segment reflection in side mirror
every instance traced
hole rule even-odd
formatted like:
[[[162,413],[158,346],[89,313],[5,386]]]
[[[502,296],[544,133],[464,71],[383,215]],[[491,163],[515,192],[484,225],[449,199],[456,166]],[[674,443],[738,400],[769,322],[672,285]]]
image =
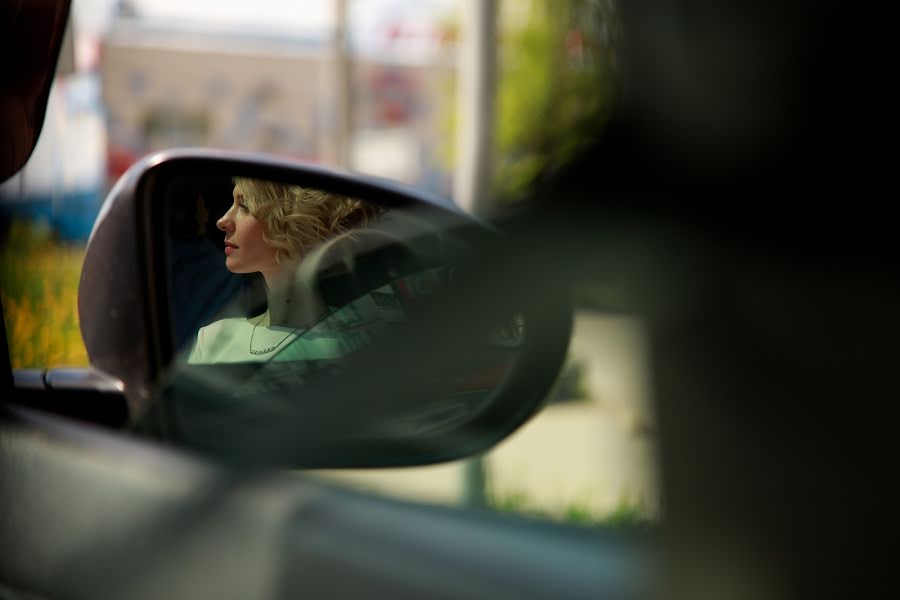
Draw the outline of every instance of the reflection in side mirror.
[[[173,286],[172,308],[177,325],[176,344],[180,347],[191,341],[190,363],[210,364],[263,361],[300,350],[334,352],[313,342],[308,331],[348,299],[323,296],[319,280],[326,267],[361,261],[385,242],[394,245],[386,231],[375,229],[377,216],[382,212],[377,205],[323,190],[258,179],[236,178],[225,203],[223,194],[211,202],[205,198],[216,185],[193,181],[186,207],[195,217],[187,220],[193,232],[187,241],[171,227],[169,256],[174,257],[170,275]],[[233,294],[256,284],[255,302],[247,303],[243,294],[227,308],[232,317],[216,313]],[[175,223],[186,220],[179,217],[185,205],[182,195],[170,195],[166,202]],[[197,331],[197,318],[205,309],[205,321],[217,317]],[[214,223],[217,245],[210,240],[210,223]],[[370,292],[360,288],[359,294]]]
[[[571,308],[560,296],[530,289],[528,273],[491,264],[500,236],[452,207],[386,183],[306,167],[218,154],[214,157],[169,156],[148,166],[137,185],[136,202],[148,212],[148,267],[166,300],[155,307],[160,326],[161,370],[155,379],[153,400],[136,425],[144,434],[224,458],[313,468],[411,465],[450,460],[483,451],[513,431],[537,410],[565,355]]]

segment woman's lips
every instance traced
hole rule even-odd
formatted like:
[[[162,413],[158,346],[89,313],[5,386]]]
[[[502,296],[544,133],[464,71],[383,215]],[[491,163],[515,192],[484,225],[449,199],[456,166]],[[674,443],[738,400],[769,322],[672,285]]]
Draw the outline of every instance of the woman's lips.
[[[225,245],[224,251],[226,255],[230,255],[239,247],[229,242],[226,242]]]

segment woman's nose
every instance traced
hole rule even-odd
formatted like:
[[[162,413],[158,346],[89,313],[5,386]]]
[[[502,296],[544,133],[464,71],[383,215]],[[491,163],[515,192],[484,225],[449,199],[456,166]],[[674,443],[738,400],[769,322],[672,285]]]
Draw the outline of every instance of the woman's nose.
[[[230,230],[231,226],[231,221],[229,217],[229,212],[227,212],[221,217],[216,221],[216,225],[219,230],[226,231]]]

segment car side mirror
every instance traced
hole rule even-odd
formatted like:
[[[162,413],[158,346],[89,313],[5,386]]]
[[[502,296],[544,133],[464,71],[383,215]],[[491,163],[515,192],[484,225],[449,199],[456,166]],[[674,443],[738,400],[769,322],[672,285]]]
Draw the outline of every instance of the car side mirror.
[[[445,202],[389,182],[261,156],[206,150],[181,150],[151,156],[129,170],[108,196],[88,243],[79,295],[80,321],[91,364],[123,380],[136,432],[224,459],[311,468],[400,466],[446,461],[485,451],[537,412],[562,363],[569,338],[572,308],[565,294],[532,288],[537,265],[514,269],[503,257],[503,235]]]

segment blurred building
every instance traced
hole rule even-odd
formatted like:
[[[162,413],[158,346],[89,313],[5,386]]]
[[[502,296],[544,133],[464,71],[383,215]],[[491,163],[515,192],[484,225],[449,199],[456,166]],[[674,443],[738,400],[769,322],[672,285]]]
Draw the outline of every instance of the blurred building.
[[[65,241],[83,242],[88,238],[105,192],[105,169],[106,141],[99,80],[93,73],[70,73],[58,75],[51,88],[41,133],[35,147],[24,168],[0,186],[0,234],[14,220],[20,219],[35,222],[54,231],[57,237]]]
[[[338,87],[335,51],[330,33],[294,35],[256,29],[195,30],[189,22],[145,20],[125,15],[116,19],[102,44],[100,66],[108,126],[110,181],[118,177],[129,165],[146,153],[171,147],[196,146],[260,151],[331,164],[336,163]],[[448,197],[450,186],[449,164],[441,164],[449,132],[455,74],[452,41],[438,42],[430,52],[413,55],[388,52],[351,56],[350,169],[404,181]],[[403,30],[389,32],[403,43]]]

